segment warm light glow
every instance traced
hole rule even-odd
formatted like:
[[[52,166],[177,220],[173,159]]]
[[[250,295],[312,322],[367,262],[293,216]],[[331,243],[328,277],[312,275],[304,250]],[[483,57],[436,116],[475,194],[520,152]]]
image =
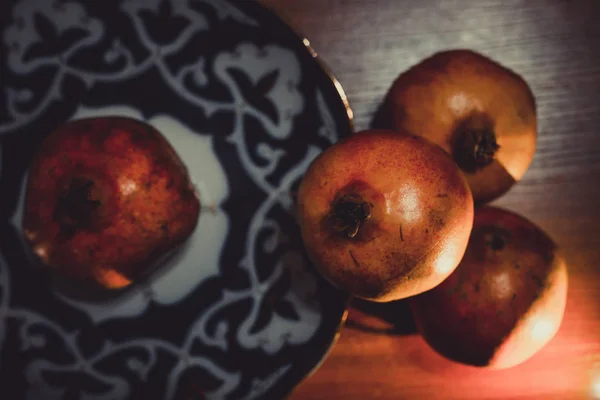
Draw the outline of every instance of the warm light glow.
[[[550,318],[546,317],[535,317],[531,322],[531,338],[537,341],[542,341],[547,339],[554,333],[555,327],[553,322]]]
[[[119,188],[122,195],[125,196],[132,194],[133,192],[137,190],[137,184],[136,182],[132,180],[127,178],[124,178],[119,181]]]
[[[591,393],[593,399],[600,399],[600,375],[597,375],[592,382]]]
[[[469,103],[469,99],[464,92],[459,92],[451,96],[448,100],[448,105],[456,114],[460,114],[464,112],[464,110],[468,107]]]
[[[592,377],[590,390],[591,398],[594,399],[598,399],[600,400],[600,364],[598,364],[594,371],[592,373]]]
[[[386,196],[385,200],[386,202],[386,212],[393,215],[397,212],[401,214],[406,222],[410,223],[421,219],[420,201],[418,193],[416,188],[407,185],[392,193]]]
[[[439,257],[438,257],[434,265],[434,269],[437,274],[442,275],[448,275],[456,266],[456,259],[452,256],[456,249],[450,249],[446,251]]]
[[[34,247],[34,252],[37,256],[43,260],[46,260],[48,256],[48,246],[46,245],[38,245]]]
[[[128,278],[116,271],[111,269],[95,268],[94,271],[96,278],[104,287],[112,289],[119,289],[127,286],[133,283]]]
[[[457,267],[464,253],[464,245],[461,235],[451,235],[445,242],[443,246],[438,249],[442,252],[437,256],[433,266],[435,273],[442,276],[447,276]]]
[[[493,292],[497,298],[507,298],[513,295],[513,290],[511,286],[511,281],[509,273],[505,272],[500,273],[494,276],[492,282],[493,288]]]

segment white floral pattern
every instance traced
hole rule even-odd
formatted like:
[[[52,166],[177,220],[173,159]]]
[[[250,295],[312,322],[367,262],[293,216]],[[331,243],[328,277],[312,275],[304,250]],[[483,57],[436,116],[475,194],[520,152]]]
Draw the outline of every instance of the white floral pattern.
[[[109,29],[101,18],[93,17],[81,3],[73,2],[21,0],[12,9],[12,24],[4,30],[3,40],[9,50],[7,65],[13,74],[27,76],[49,67],[53,78],[41,91],[8,84],[2,86],[7,118],[0,120],[0,137],[16,132],[44,116],[52,105],[64,101],[66,79],[76,79],[89,89],[99,85],[130,81],[150,71],[158,73],[166,86],[184,102],[199,109],[209,119],[219,112],[229,113],[233,126],[223,139],[234,149],[238,162],[263,198],[247,224],[247,232],[237,267],[247,275],[248,285],[242,288],[223,288],[220,296],[196,316],[177,343],[157,337],[139,337],[116,341],[104,338],[102,346],[90,352],[79,347],[87,332],[70,330],[42,313],[13,303],[9,262],[0,254],[0,350],[7,339],[8,319],[16,322],[20,351],[24,353],[59,347],[70,361],[58,361],[49,356],[32,358],[23,372],[28,384],[26,399],[62,399],[69,388],[48,380],[47,372],[62,375],[82,373],[105,389],[93,391],[80,390],[80,399],[127,399],[131,394],[131,381],[101,367],[108,359],[136,375],[140,382],[147,382],[161,355],[168,354],[176,360],[168,372],[164,387],[164,398],[174,399],[185,371],[195,367],[205,370],[220,383],[203,394],[209,398],[222,399],[237,393],[236,398],[255,399],[265,395],[295,366],[291,363],[277,364],[263,377],[251,376],[250,388],[242,394],[245,369],[220,364],[220,358],[194,353],[197,342],[225,353],[231,351],[233,337],[238,348],[275,355],[286,347],[310,343],[323,321],[323,309],[317,298],[319,284],[297,245],[278,251],[284,230],[283,223],[271,214],[278,210],[289,211],[293,206],[291,189],[323,146],[336,141],[340,130],[322,91],[318,87],[310,100],[298,89],[304,77],[297,52],[277,44],[259,45],[246,40],[209,58],[204,54],[176,69],[168,63],[171,56],[176,55],[200,33],[209,32],[214,21],[202,11],[210,8],[218,20],[259,28],[259,21],[225,0],[127,0],[121,3],[121,11],[129,20],[143,50],[142,58],[119,37],[106,40]],[[149,117],[140,109],[124,103],[93,106],[79,104],[71,114],[70,119],[100,115],[122,115],[146,120],[165,134],[185,163],[200,194],[202,204],[211,206],[211,212],[203,212],[189,244],[173,265],[152,276],[145,285],[108,304],[82,302],[54,293],[65,306],[83,312],[94,326],[101,327],[116,320],[144,317],[151,304],[174,308],[203,284],[221,274],[220,258],[233,222],[220,205],[232,196],[222,158],[215,149],[216,132],[202,131],[169,113],[155,114]],[[308,144],[294,163],[282,170],[282,164],[289,156],[285,141],[292,136],[296,118],[305,111],[307,101],[314,103],[322,125],[315,131],[324,141]],[[267,323],[259,323],[268,294],[286,274],[291,285],[278,299],[294,317],[272,311]],[[178,19],[177,32],[167,43],[157,43],[146,20],[159,15]],[[87,69],[73,61],[78,54],[90,49],[103,56],[104,68]],[[227,89],[231,99],[219,100],[201,95],[190,87],[190,79],[198,89],[217,82]],[[224,316],[227,309],[247,299],[251,307],[240,320],[232,321]],[[20,232],[25,175],[21,183],[21,196],[11,220],[16,232]],[[266,277],[259,275],[259,253],[275,257]],[[256,119],[262,128],[262,139],[251,138],[246,118]],[[258,99],[248,99],[244,84],[257,93]],[[42,45],[53,39],[54,53]]]

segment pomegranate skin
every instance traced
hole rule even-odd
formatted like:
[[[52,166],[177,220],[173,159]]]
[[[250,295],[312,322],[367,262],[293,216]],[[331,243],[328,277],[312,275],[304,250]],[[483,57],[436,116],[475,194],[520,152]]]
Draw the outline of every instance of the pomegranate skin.
[[[355,296],[374,301],[385,302],[415,295],[436,286],[451,273],[459,262],[466,247],[473,220],[473,201],[466,180],[450,157],[439,147],[422,138],[385,130],[371,130],[357,133],[328,148],[313,161],[299,187],[298,212],[302,237],[309,256],[323,276],[333,284]]]
[[[189,237],[196,227],[200,210],[200,202],[190,181],[187,170],[172,147],[161,133],[146,123],[125,117],[99,117],[81,119],[63,124],[53,131],[44,141],[33,159],[27,181],[23,221],[24,237],[45,268],[52,273],[75,283],[97,288],[121,289],[141,279],[159,263],[160,259],[180,245]]]
[[[392,85],[386,97],[386,123],[395,129],[424,137],[445,149],[459,165],[466,177],[476,203],[487,203],[503,195],[524,176],[534,157],[537,139],[537,118],[535,97],[527,82],[515,72],[482,54],[467,49],[453,49],[433,54],[399,75]]]
[[[455,271],[437,287],[409,300],[418,330],[429,345],[440,354],[459,363],[493,369],[509,368],[525,361],[542,349],[556,334],[562,321],[567,299],[568,278],[566,263],[555,244],[549,236],[531,222],[514,213],[495,207],[476,208],[473,231],[463,259]]]

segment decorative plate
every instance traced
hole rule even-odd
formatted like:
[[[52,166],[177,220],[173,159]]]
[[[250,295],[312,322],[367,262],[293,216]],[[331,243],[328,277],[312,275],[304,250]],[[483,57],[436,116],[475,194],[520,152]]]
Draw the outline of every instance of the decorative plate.
[[[281,399],[318,364],[334,341],[343,321],[347,297],[320,278],[304,254],[293,211],[294,192],[305,169],[319,152],[351,131],[351,113],[339,84],[323,69],[303,41],[272,13],[253,1],[199,0],[52,1],[24,0],[0,2],[2,46],[0,100],[0,398],[39,400],[62,399],[110,400],[125,399]],[[34,271],[20,228],[27,168],[41,140],[58,124],[78,117],[120,114],[144,120],[162,131],[186,164],[205,208],[187,248],[167,267],[113,301],[92,303],[71,298],[56,290]]]

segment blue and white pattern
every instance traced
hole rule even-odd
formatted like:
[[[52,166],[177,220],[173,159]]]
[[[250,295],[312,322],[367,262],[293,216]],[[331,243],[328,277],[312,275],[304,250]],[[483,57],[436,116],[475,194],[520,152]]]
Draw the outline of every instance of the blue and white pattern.
[[[257,399],[284,395],[314,367],[332,342],[344,312],[346,297],[319,278],[305,256],[293,214],[293,193],[307,166],[324,148],[350,132],[347,111],[334,85],[296,36],[281,21],[255,3],[226,0],[135,0],[95,2],[23,0],[0,6],[0,13],[9,17],[1,29],[6,52],[0,90],[0,385],[33,400],[76,398],[91,400],[174,398]],[[181,253],[164,268],[114,301],[92,303],[70,298],[49,286],[32,268],[20,230],[28,162],[39,144],[54,126],[67,120],[101,115],[123,115],[147,121],[163,133],[186,164],[204,206],[195,232]]]

